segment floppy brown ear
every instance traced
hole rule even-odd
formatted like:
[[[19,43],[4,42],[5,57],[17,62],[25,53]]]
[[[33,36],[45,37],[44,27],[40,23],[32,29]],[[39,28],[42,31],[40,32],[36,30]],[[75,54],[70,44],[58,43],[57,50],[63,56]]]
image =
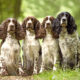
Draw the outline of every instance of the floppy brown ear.
[[[16,39],[21,40],[25,38],[25,33],[23,27],[18,23],[20,22],[16,21],[16,33],[15,31],[16,35]]]
[[[46,31],[44,27],[42,27],[42,26],[39,21],[36,26],[37,30],[36,31],[36,39],[40,39],[45,37],[46,35]]]
[[[25,21],[22,22],[22,27],[25,33],[26,33],[26,23],[25,22],[27,18],[23,20]]]
[[[0,26],[0,39],[5,39],[7,35],[7,20],[5,20],[5,22],[4,20]]]
[[[5,39],[6,38],[6,34],[7,34],[4,28],[4,26],[3,28],[0,24],[0,39]]]
[[[45,22],[46,18],[45,17],[42,23],[42,27],[45,27]]]
[[[35,26],[35,37],[37,40],[40,36],[39,30],[40,28],[40,22],[37,22]]]

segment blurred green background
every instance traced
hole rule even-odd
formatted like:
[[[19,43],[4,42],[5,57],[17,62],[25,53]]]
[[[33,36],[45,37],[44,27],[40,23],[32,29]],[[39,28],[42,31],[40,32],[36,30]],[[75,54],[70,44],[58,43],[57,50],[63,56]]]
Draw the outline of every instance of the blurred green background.
[[[40,20],[41,22],[42,20],[45,16],[46,16],[50,15],[56,17],[59,13],[63,11],[67,11],[71,13],[72,15],[73,16],[74,16],[76,23],[78,27],[78,31],[80,35],[80,0],[0,0],[0,23],[4,20],[9,17],[14,17],[20,21],[21,23],[25,17],[30,16],[34,16]]]

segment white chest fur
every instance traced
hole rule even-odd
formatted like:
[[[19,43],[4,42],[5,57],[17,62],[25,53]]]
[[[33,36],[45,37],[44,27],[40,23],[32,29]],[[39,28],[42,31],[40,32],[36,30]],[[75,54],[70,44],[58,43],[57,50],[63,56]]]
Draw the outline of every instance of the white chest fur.
[[[56,47],[58,44],[58,40],[52,37],[53,36],[49,33],[46,33],[46,37],[45,37],[43,42],[42,45],[47,46]]]
[[[23,42],[24,43],[26,43],[23,45],[33,45],[34,46],[39,45],[39,41],[35,39],[35,34],[28,31],[26,31],[26,36]]]
[[[39,40],[36,40],[35,38],[35,34],[28,31],[26,31],[26,36],[24,40],[23,41],[23,51],[25,56],[26,54],[29,59],[31,58],[33,60],[34,57],[32,56],[37,55],[39,55],[39,51],[40,47]]]
[[[77,51],[77,45],[78,39],[78,35],[76,31],[72,34],[68,34],[67,29],[66,28],[62,28],[62,30],[59,36],[59,44],[64,58],[65,57],[68,58],[66,57],[71,57],[71,55],[74,55]]]
[[[42,55],[44,58],[47,64],[50,60],[50,62],[53,62],[54,55],[55,57],[56,55],[57,57],[59,48],[58,44],[58,40],[52,37],[52,35],[48,33],[46,33],[46,37],[45,37],[43,42],[42,45]],[[45,58],[45,56],[46,56],[46,57]]]
[[[8,35],[5,40],[4,43],[2,44],[2,47],[1,47],[1,54],[5,58],[6,62],[8,61],[8,63],[10,62],[11,63],[16,61],[14,61],[15,60],[15,55],[16,57],[19,57],[19,53],[20,53],[20,46],[18,42],[18,40],[15,39],[15,38],[12,38],[9,34]],[[16,56],[17,55],[17,56]]]

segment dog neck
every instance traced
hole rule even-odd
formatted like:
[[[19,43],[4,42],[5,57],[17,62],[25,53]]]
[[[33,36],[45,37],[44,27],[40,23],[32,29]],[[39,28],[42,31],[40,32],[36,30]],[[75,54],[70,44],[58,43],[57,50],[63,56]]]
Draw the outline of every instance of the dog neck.
[[[61,33],[65,34],[66,32],[67,34],[67,28],[66,27],[62,27]]]
[[[8,38],[8,40],[13,39],[17,39],[15,37],[15,33],[7,33],[6,41]]]
[[[46,35],[44,39],[44,40],[48,40],[53,39],[52,33],[52,29],[50,28],[51,29],[46,29]]]
[[[29,38],[34,39],[35,39],[35,32],[32,32],[28,30],[26,30],[26,35],[25,39],[31,39]]]

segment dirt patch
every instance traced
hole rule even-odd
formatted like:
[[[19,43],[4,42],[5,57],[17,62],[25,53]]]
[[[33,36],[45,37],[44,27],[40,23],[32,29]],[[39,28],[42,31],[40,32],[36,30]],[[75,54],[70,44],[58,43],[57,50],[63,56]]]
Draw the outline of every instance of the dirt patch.
[[[28,76],[24,77],[20,76],[0,76],[0,80],[34,80],[33,77],[34,76]]]

